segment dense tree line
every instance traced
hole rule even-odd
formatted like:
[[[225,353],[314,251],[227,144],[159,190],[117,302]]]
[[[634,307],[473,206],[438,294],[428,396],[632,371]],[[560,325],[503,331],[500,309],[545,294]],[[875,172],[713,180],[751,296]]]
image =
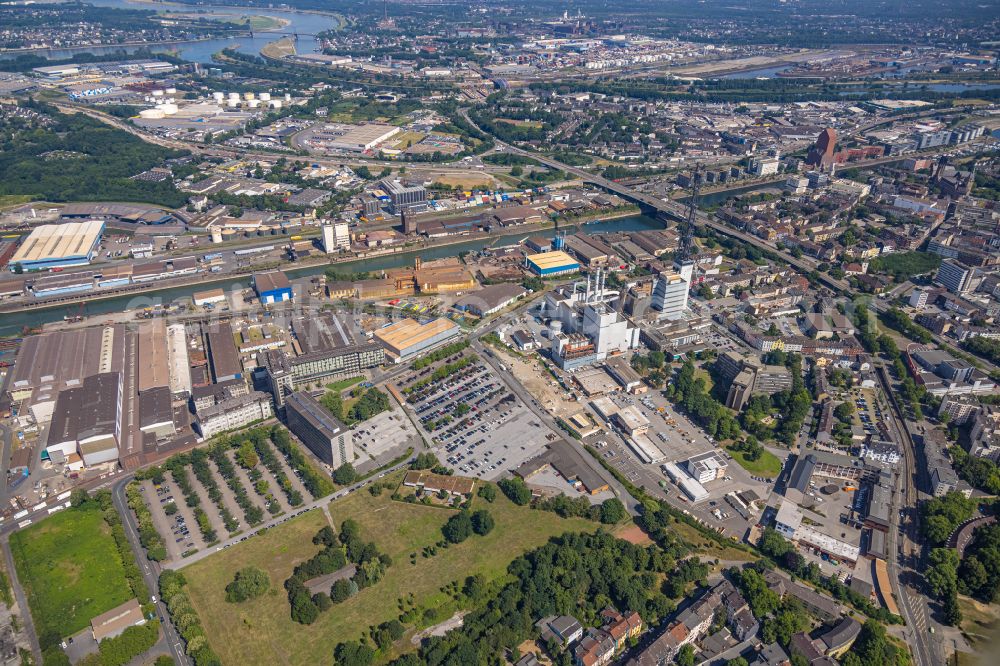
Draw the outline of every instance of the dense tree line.
[[[10,119],[0,128],[0,194],[29,195],[49,201],[119,201],[152,203],[174,208],[182,207],[188,197],[176,189],[171,181],[154,182],[131,180],[131,176],[161,164],[167,159],[185,155],[187,151],[175,151],[145,142],[128,132],[111,127],[82,114],[65,115],[48,105],[29,101],[23,105],[52,118],[53,124],[43,127],[35,127],[32,120]]]
[[[146,551],[148,559],[155,561],[161,561],[167,559],[167,550],[163,539],[156,529],[151,513],[143,498],[137,482],[132,482],[126,488],[127,503],[136,516],[140,543]]]
[[[683,407],[698,425],[709,435],[719,440],[735,439],[740,436],[741,428],[731,413],[717,400],[710,395],[704,378],[695,376],[695,368],[692,359],[687,359],[675,376],[674,380],[666,389],[667,396]]]
[[[1000,364],[1000,340],[989,338],[982,336],[972,336],[962,343],[962,347],[968,351],[984,358],[995,364]]]
[[[193,661],[196,666],[222,666],[222,662],[210,647],[206,633],[185,589],[187,582],[181,571],[166,569],[159,575],[159,590],[161,600],[166,604],[172,621],[185,643],[185,652]]]
[[[392,561],[388,555],[380,552],[374,542],[366,542],[361,539],[359,525],[352,518],[341,523],[339,536],[328,526],[321,529],[313,538],[313,543],[323,547],[318,554],[295,568],[291,577],[284,582],[290,606],[292,620],[304,624],[310,624],[318,618],[319,614],[381,580]],[[351,577],[337,580],[332,586],[329,594],[318,592],[311,597],[305,583],[310,579],[338,571],[349,563],[353,563],[357,569]]]
[[[656,546],[643,547],[631,544],[602,532],[595,534],[565,534],[515,560],[508,567],[509,580],[486,596],[478,608],[465,617],[463,626],[443,636],[426,639],[417,653],[405,655],[391,662],[395,666],[464,666],[496,663],[498,655],[513,652],[524,639],[538,636],[533,623],[547,615],[568,613],[588,625],[599,624],[598,613],[609,605],[623,611],[636,609],[647,623],[657,623],[674,611],[675,605],[658,587],[658,578],[674,570],[675,560]],[[571,664],[571,654],[556,650],[556,665]]]
[[[270,439],[279,451],[286,456],[291,467],[298,472],[307,491],[316,499],[323,497],[332,493],[334,489],[332,480],[317,470],[310,462],[300,448],[294,445],[287,431],[281,425],[274,425],[270,432]]]

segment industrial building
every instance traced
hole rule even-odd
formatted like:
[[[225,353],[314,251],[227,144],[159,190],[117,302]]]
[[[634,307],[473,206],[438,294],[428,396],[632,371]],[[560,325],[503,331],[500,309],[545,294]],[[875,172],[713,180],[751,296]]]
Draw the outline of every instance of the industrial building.
[[[324,252],[328,254],[350,249],[351,245],[349,226],[347,222],[339,221],[332,224],[325,224],[321,226],[322,234],[322,247]]]
[[[81,383],[59,393],[48,432],[46,448],[50,456],[57,451],[67,456],[78,454],[86,466],[116,461],[119,456],[119,443],[121,435],[122,407],[122,378],[120,372],[106,372],[85,377]]]
[[[421,185],[405,185],[398,179],[387,179],[380,182],[380,186],[389,197],[391,213],[398,214],[426,207],[427,197],[426,189]]]
[[[9,264],[12,271],[17,270],[28,272],[89,264],[98,248],[105,226],[103,221],[92,220],[88,221],[37,226],[22,243],[12,257]]]
[[[50,422],[58,393],[62,390],[79,385],[86,377],[107,372],[122,372],[124,367],[126,329],[123,324],[52,332],[29,336],[21,344],[7,387],[11,401],[27,401],[27,407],[38,424]]]
[[[385,345],[387,355],[397,362],[403,362],[431,348],[458,336],[460,332],[459,326],[450,320],[443,318],[439,318],[428,322],[422,323],[413,319],[407,319],[391,324],[376,331],[375,336]]]
[[[243,367],[236,348],[231,324],[221,322],[216,330],[209,331],[207,337],[212,370],[215,382],[221,382],[232,379],[243,379]]]
[[[510,305],[527,293],[525,288],[516,284],[497,284],[487,286],[479,291],[467,295],[459,299],[454,305],[456,309],[468,312],[480,317],[491,315]]]
[[[174,423],[170,388],[160,386],[150,389],[140,394],[138,401],[139,421],[140,431],[145,435],[149,435],[158,440],[172,436],[176,431]]]
[[[170,381],[168,354],[169,347],[163,343],[167,340],[166,322],[162,317],[141,323],[138,330],[138,359],[142,360],[138,364],[138,391],[140,395],[146,391],[158,387],[169,387]]]
[[[297,392],[287,396],[285,403],[285,420],[291,432],[297,436],[310,451],[326,464],[334,468],[354,461],[354,449],[352,432],[324,408],[308,392]]]
[[[526,256],[524,265],[538,276],[547,277],[579,272],[580,267],[578,263],[564,251],[552,251]]]
[[[290,282],[283,272],[277,270],[253,275],[254,287],[262,304],[269,304],[291,300],[292,298],[292,290]]]
[[[193,302],[195,306],[202,307],[208,305],[213,305],[217,303],[225,303],[227,299],[224,290],[220,288],[193,293]]]
[[[587,276],[586,282],[582,281],[547,293],[542,308],[544,315],[550,317],[550,336],[553,359],[565,370],[572,370],[604,360],[611,354],[622,353],[639,345],[640,329],[617,312],[609,303],[618,297],[618,292],[605,288],[605,274],[601,268]]]

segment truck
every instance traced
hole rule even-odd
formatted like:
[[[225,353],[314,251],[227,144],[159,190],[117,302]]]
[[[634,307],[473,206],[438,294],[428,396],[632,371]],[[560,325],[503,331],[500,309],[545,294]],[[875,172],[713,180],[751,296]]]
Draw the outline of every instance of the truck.
[[[70,491],[65,491],[57,495],[56,500],[59,501],[67,499],[70,497],[71,493]]]

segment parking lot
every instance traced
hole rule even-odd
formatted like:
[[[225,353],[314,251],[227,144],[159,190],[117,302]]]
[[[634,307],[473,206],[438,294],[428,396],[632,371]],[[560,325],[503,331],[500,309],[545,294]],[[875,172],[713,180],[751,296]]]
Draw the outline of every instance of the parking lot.
[[[483,361],[469,362],[460,370],[439,379],[427,381],[437,367],[472,357],[464,353],[450,359],[445,359],[410,378],[403,386],[404,390],[417,385],[418,389],[409,392],[408,403],[421,425],[432,437],[434,451],[442,462],[460,474],[491,480],[501,477],[540,453],[545,443],[557,437],[517,398]]]
[[[209,525],[216,533],[217,540],[250,528],[245,514],[215,461],[210,461],[209,468],[218,490],[217,502],[212,500],[211,493],[192,471],[190,466],[186,467],[187,478],[197,502],[195,507],[189,506],[185,495],[172,472],[167,472],[162,483],[157,485],[150,480],[141,481],[140,487],[143,498],[150,511],[154,526],[165,544],[169,561],[177,561],[208,546],[194,513],[196,508],[203,510]],[[246,493],[249,504],[260,510],[262,520],[294,510],[285,490],[273,472],[262,461],[249,471],[237,463],[235,450],[226,450],[225,455],[231,464],[235,479]],[[291,469],[286,459],[276,448],[272,447],[278,470],[287,481],[290,493],[297,493],[305,503],[312,499],[296,472]],[[232,520],[229,530],[221,512],[224,507]]]
[[[353,440],[356,454],[364,458],[355,462],[355,468],[362,474],[385,464],[404,453],[408,447],[417,448],[421,437],[401,409],[396,408],[377,415],[356,426],[353,432]]]

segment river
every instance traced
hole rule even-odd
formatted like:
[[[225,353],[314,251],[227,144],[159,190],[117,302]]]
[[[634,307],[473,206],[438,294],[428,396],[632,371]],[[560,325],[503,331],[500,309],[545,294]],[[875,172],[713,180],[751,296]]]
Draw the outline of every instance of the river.
[[[418,254],[425,261],[455,256],[462,252],[479,250],[498,242],[515,242],[528,235],[541,235],[550,231],[530,233],[522,232],[506,235],[373,258],[335,264],[337,270],[345,272],[360,272],[377,271],[410,265]],[[189,299],[193,293],[207,288],[203,282],[190,285],[144,292],[85,303],[84,314],[91,316],[166,304],[182,299]],[[80,305],[64,303],[48,308],[0,314],[0,337],[18,336],[25,327],[34,328],[63,319],[66,314],[76,312]],[[579,231],[589,234],[622,231],[662,229],[664,225],[651,217],[638,215],[574,226],[560,226],[569,233]],[[323,274],[330,264],[321,264],[300,268],[286,268],[284,272],[291,279]],[[248,288],[250,280],[249,276],[211,283],[210,288],[221,288],[227,292]]]
[[[53,60],[71,59],[81,53],[106,54],[118,51],[133,52],[140,49],[147,49],[157,52],[171,52],[186,60],[203,64],[212,64],[211,55],[229,47],[251,55],[259,55],[262,48],[269,43],[281,38],[287,33],[297,33],[301,35],[315,35],[339,26],[339,21],[335,16],[284,9],[257,7],[236,8],[205,5],[167,5],[125,0],[84,0],[89,5],[125,9],[140,9],[183,12],[206,12],[238,16],[252,15],[274,17],[288,22],[287,26],[276,32],[255,32],[252,40],[248,35],[228,38],[219,38],[202,41],[171,44],[141,44],[129,46],[103,46],[63,49],[40,49],[27,52],[0,54],[0,58],[11,58],[24,53],[29,53]],[[318,49],[318,44],[313,37],[300,37],[297,46],[300,53]]]

